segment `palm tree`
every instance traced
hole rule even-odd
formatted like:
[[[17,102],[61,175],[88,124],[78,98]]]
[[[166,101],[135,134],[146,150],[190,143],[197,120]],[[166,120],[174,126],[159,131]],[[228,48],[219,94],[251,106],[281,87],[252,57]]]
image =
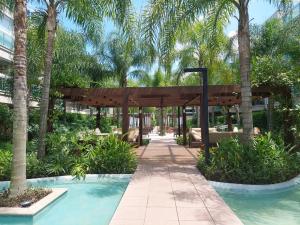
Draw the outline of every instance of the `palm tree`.
[[[13,197],[23,192],[26,188],[26,153],[27,131],[27,65],[26,48],[27,36],[26,13],[26,0],[15,0],[14,21],[15,44],[14,65],[15,71],[14,78],[13,107],[14,105],[13,134],[13,157],[12,170],[10,192]]]
[[[57,29],[58,15],[64,11],[67,17],[83,27],[86,32],[91,38],[92,41],[96,42],[95,37],[99,36],[102,27],[101,25],[104,17],[109,17],[115,21],[120,25],[123,25],[124,29],[128,27],[132,19],[130,9],[131,11],[131,0],[118,1],[118,0],[109,1],[97,0],[76,1],[56,0],[36,0],[40,3],[44,3],[46,10],[41,10],[36,13],[39,14],[44,18],[41,21],[44,26],[47,30],[47,42],[45,58],[44,74],[42,96],[40,104],[40,131],[38,151],[38,157],[42,159],[45,155],[45,138],[47,130],[47,121],[49,102],[49,94],[51,77],[51,73],[53,57],[55,37]]]
[[[146,74],[144,69],[145,65],[149,62],[149,60],[140,49],[139,44],[136,39],[128,39],[121,33],[112,32],[107,41],[103,43],[100,55],[100,59],[102,59],[104,65],[110,72],[112,77],[116,78],[119,84],[119,87],[127,87],[128,83],[128,78],[140,78]]]
[[[151,0],[145,15],[144,26],[145,39],[153,45],[157,42],[160,47],[163,54],[167,55],[168,49],[171,49],[175,45],[176,39],[176,33],[185,27],[190,25],[202,15],[209,15],[212,19],[212,23],[214,26],[218,20],[227,21],[238,10],[238,35],[240,72],[241,80],[241,93],[242,103],[241,107],[243,123],[243,139],[245,142],[251,139],[253,131],[252,106],[252,98],[250,76],[250,45],[249,22],[249,17],[248,8],[250,0],[218,0],[214,1],[208,0],[187,0],[183,1],[179,0],[165,0],[159,1]],[[268,2],[285,4],[289,2],[289,0],[274,0]],[[156,39],[157,31],[160,39]]]

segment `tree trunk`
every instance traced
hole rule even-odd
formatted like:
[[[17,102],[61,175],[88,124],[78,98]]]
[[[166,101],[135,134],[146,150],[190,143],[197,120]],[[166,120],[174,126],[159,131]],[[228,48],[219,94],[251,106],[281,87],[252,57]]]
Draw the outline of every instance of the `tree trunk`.
[[[242,139],[244,143],[248,143],[252,137],[253,133],[253,129],[252,106],[252,97],[250,75],[250,42],[249,27],[248,0],[240,0],[239,9],[239,20],[238,33],[239,55],[240,66],[241,84],[241,97],[242,101],[241,108],[243,128],[243,132]]]
[[[270,96],[268,99],[268,106],[267,117],[268,127],[268,131],[271,132],[273,131],[273,114],[274,104],[274,100],[273,96]]]
[[[226,122],[228,127],[228,131],[233,131],[232,120],[230,112],[230,108],[228,107],[226,107],[227,112],[226,117]]]
[[[96,123],[96,128],[99,128],[100,130],[100,123],[101,117],[100,112],[101,114],[101,108],[99,107],[97,107]]]
[[[172,110],[172,128],[175,128],[175,108],[173,105]]]
[[[235,106],[236,114],[236,118],[238,126],[240,125],[240,117],[239,106],[237,105]]]
[[[27,69],[26,46],[27,38],[26,15],[26,0],[15,0],[14,24],[15,44],[14,65],[15,73],[14,78],[13,111],[13,155],[12,170],[10,188],[10,194],[13,196],[23,193],[26,188],[26,152],[27,130]]]
[[[54,115],[54,111],[56,99],[54,97],[50,97],[49,104],[48,112],[47,125],[47,132],[49,133],[53,132],[54,128],[53,129]]]
[[[57,24],[56,17],[57,16],[54,1],[50,1],[50,4],[48,8],[47,29],[48,34],[47,47],[45,59],[45,68],[43,81],[42,98],[40,102],[40,132],[38,150],[38,158],[40,159],[44,157],[45,155],[45,142],[47,127],[47,121],[49,101],[49,96],[51,77],[52,62],[53,58],[54,44]]]
[[[292,94],[289,88],[287,88],[285,95],[284,93],[285,98],[285,102],[284,109],[285,107],[283,119],[284,117],[283,130],[284,142],[286,146],[294,146],[295,142],[295,136],[293,130],[293,128],[292,130],[295,120],[293,114],[291,110],[293,107]]]
[[[66,101],[64,98],[63,103],[63,119],[65,125],[67,122],[67,112],[66,105]]]

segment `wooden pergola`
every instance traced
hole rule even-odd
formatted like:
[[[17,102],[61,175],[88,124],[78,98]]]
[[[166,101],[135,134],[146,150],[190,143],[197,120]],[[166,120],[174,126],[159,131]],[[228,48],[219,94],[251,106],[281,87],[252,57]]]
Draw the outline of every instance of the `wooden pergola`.
[[[180,112],[180,107],[182,107],[182,112],[183,119],[182,128],[184,141],[186,141],[186,123],[185,106],[202,106],[203,86],[178,86],[174,87],[140,87],[118,88],[62,88],[63,99],[94,107],[122,107],[122,114],[123,118],[122,123],[122,132],[126,141],[129,125],[128,107],[139,107],[139,124],[140,144],[142,144],[143,116],[143,107],[157,107],[161,108],[165,107],[178,106],[178,112]],[[239,85],[208,85],[208,106],[231,106],[241,104],[241,89]],[[266,87],[252,88],[252,93],[253,99],[257,99],[267,97],[270,95],[270,89]]]

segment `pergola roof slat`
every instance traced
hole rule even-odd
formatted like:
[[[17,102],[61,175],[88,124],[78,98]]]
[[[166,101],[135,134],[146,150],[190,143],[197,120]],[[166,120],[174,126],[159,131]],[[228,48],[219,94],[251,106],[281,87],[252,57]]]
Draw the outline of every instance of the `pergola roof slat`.
[[[202,94],[202,86],[178,86],[176,87],[148,87],[116,88],[91,88],[87,89],[77,88],[65,88],[61,89],[65,99],[77,102],[84,105],[107,107],[119,107],[123,105],[123,99],[126,94],[128,94],[128,107],[150,107],[183,106],[198,106],[202,103],[200,101]],[[233,105],[241,103],[240,95],[241,89],[239,85],[211,85],[208,87],[209,105]],[[270,89],[265,87],[252,88],[253,99],[254,98],[266,97],[270,95]]]

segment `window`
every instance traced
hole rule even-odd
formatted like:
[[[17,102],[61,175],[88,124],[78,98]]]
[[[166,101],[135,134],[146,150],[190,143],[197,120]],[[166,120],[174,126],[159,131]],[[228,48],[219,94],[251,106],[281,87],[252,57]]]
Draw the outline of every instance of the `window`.
[[[12,19],[5,15],[2,15],[0,18],[0,30],[3,30],[9,33],[11,33],[13,30],[13,19]]]
[[[10,50],[13,50],[13,37],[1,31],[0,32],[0,46],[2,46]]]

